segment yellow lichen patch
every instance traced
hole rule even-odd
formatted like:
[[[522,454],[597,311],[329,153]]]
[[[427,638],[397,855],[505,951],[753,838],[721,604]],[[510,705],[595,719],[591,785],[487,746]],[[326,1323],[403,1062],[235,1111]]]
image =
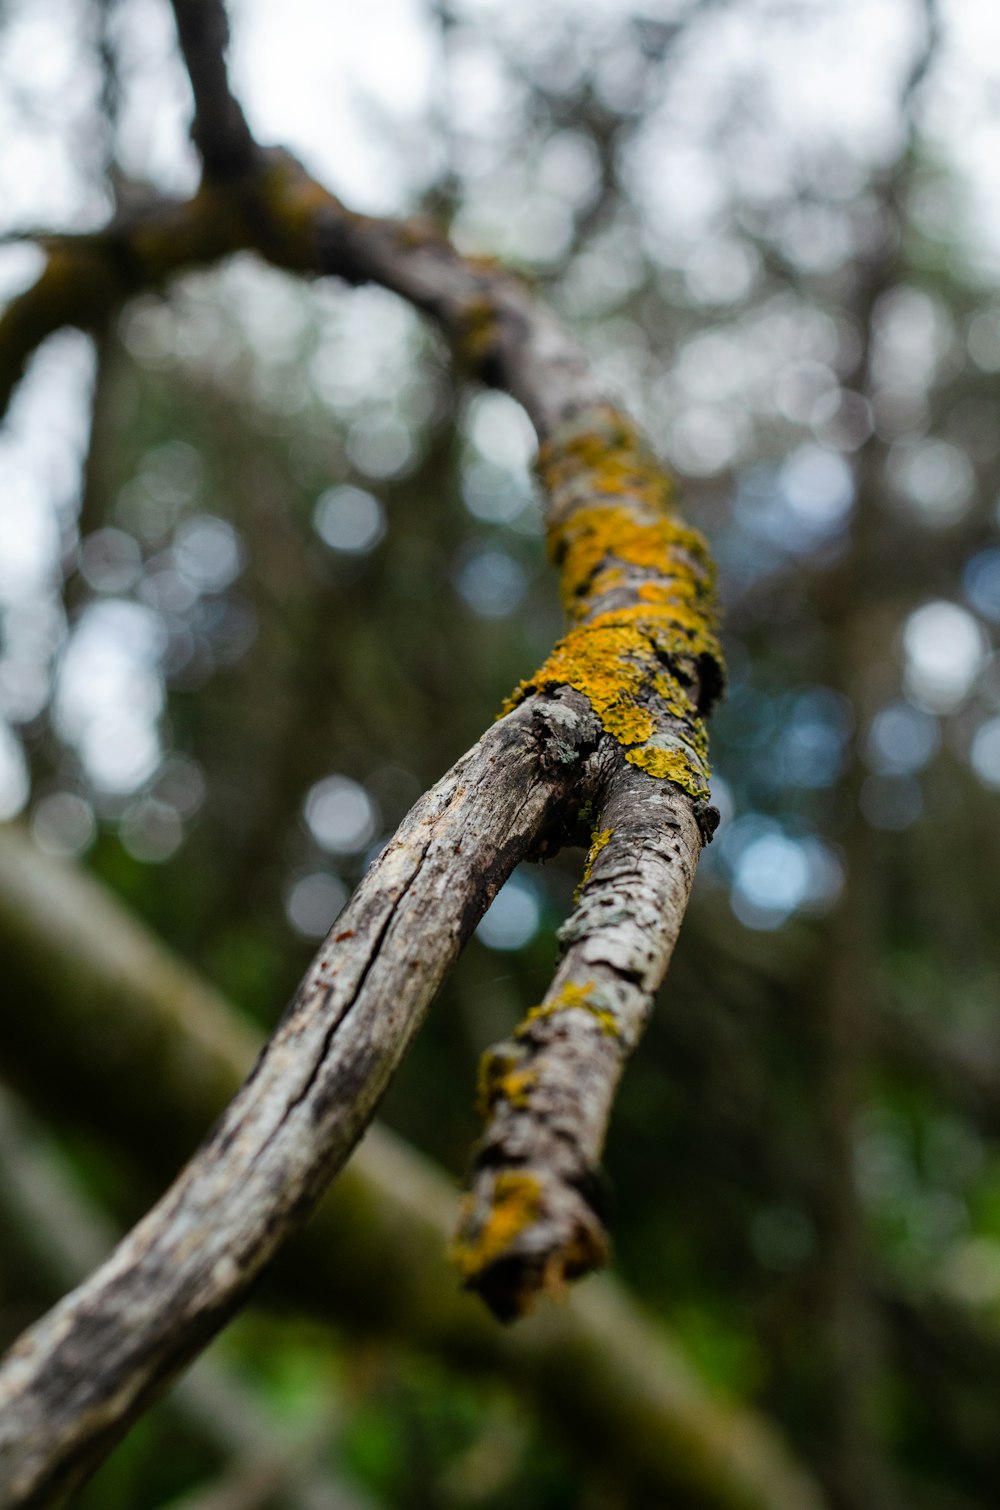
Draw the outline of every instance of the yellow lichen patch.
[[[465,1279],[474,1278],[505,1255],[518,1236],[541,1215],[541,1186],[536,1176],[519,1171],[502,1171],[493,1180],[488,1207],[484,1210],[474,1195],[467,1196],[462,1204],[457,1232],[451,1248],[451,1259]]]
[[[609,567],[603,567],[592,580],[591,587],[591,595],[596,599],[612,591],[628,586],[628,578],[625,571],[621,566],[614,565]]]
[[[550,439],[539,451],[538,468],[544,482],[551,492],[580,471],[596,472],[607,482],[609,491],[643,492],[662,506],[672,493],[671,483],[645,445],[639,432],[627,417],[609,406],[591,410]]]
[[[550,495],[549,550],[560,571],[563,602],[574,624],[537,673],[514,692],[508,710],[531,692],[569,686],[588,698],[606,734],[623,746],[630,762],[650,775],[673,781],[698,799],[708,792],[707,740],[702,716],[722,686],[724,664],[716,632],[714,570],[705,540],[670,512],[671,484],[631,423],[611,408],[598,408],[581,415],[540,448],[537,469]]]
[[[604,728],[621,743],[638,743],[648,738],[653,731],[652,715],[636,700],[647,678],[650,651],[648,640],[640,632],[626,625],[589,625],[573,632],[557,643],[547,660],[533,677],[519,685],[508,705],[513,707],[532,691],[562,685],[574,687],[588,697]]]
[[[706,544],[699,534],[666,514],[638,519],[624,500],[618,504],[598,503],[578,507],[562,522],[555,524],[549,532],[549,552],[561,573],[561,590],[566,610],[578,618],[588,610],[588,600],[626,580],[623,567],[657,580],[640,585],[654,587],[657,601],[675,604],[702,603],[713,589]],[[599,496],[609,491],[598,474],[587,478],[589,494]]]
[[[523,1055],[511,1046],[502,1045],[488,1050],[481,1056],[478,1067],[476,1105],[479,1115],[485,1119],[500,1093],[500,1088],[505,1078],[517,1067]]]
[[[537,1081],[537,1072],[529,1068],[512,1072],[501,1079],[497,1087],[497,1093],[516,1109],[524,1110],[530,1102],[530,1093]]]
[[[669,780],[703,801],[709,797],[709,788],[704,779],[703,768],[699,762],[679,749],[668,750],[654,746],[647,746],[625,752],[626,760],[653,777]]]
[[[597,857],[610,841],[614,831],[610,828],[599,832],[595,830],[592,836],[592,842],[586,858],[580,883],[575,890],[573,896],[574,907],[578,902],[582,891],[590,879]]]
[[[709,628],[690,627],[678,621],[674,606],[640,605],[603,615],[573,630],[556,647],[537,673],[518,687],[506,707],[513,707],[531,692],[568,685],[586,696],[606,733],[626,748],[631,763],[653,774],[667,777],[699,799],[708,793],[707,736],[693,699],[682,681],[663,665],[693,664],[695,657],[712,653],[714,638]],[[667,719],[684,726],[684,745],[691,750],[691,759],[664,761],[655,746],[667,736]]]
[[[586,858],[583,875],[582,884],[586,884],[589,879],[598,856],[609,843],[613,835],[614,830],[609,828],[592,834],[592,842]]]
[[[503,1045],[485,1052],[480,1061],[477,1082],[477,1110],[484,1121],[498,1100],[503,1099],[516,1109],[524,1109],[528,1104],[530,1091],[537,1079],[537,1073],[531,1068],[519,1069],[524,1052],[508,1045]]]
[[[603,1033],[610,1037],[618,1037],[619,1027],[615,1014],[604,1004],[604,1000],[596,990],[593,980],[580,985],[569,981],[557,993],[529,1011],[525,1020],[515,1031],[517,1036],[526,1036],[532,1022],[551,1017],[572,1009],[584,1011],[597,1020]]]

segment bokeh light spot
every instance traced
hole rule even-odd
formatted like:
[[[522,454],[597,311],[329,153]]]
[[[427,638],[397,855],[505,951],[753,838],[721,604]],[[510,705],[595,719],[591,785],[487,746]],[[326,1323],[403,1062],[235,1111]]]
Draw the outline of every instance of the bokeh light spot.
[[[541,912],[536,888],[530,880],[515,873],[503,886],[476,929],[476,937],[488,948],[502,952],[518,950],[530,942],[539,928]]]
[[[353,854],[364,850],[371,842],[377,830],[377,817],[372,799],[360,784],[342,775],[332,775],[316,783],[310,790],[305,801],[305,818],[310,831],[317,844],[326,851],[339,854]]]
[[[364,554],[374,549],[384,536],[386,527],[384,508],[380,500],[369,492],[350,485],[343,485],[328,490],[321,495],[316,504],[313,519],[315,529],[324,543],[332,549],[347,554]]]

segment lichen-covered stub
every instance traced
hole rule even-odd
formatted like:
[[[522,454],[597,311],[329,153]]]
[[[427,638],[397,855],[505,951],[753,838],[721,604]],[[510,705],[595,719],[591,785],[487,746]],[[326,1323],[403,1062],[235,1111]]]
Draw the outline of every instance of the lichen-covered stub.
[[[671,780],[697,799],[707,798],[709,769],[704,718],[722,690],[725,672],[718,638],[714,570],[705,540],[671,510],[671,483],[628,419],[610,407],[589,410],[562,428],[539,450],[538,471],[549,497],[548,540],[550,555],[560,571],[562,598],[572,625],[536,674],[520,684],[507,705],[512,708],[529,693],[561,685],[572,687],[587,696],[605,732],[623,746],[627,760],[652,776]]]
[[[473,1196],[467,1196],[463,1204],[458,1231],[451,1250],[452,1260],[463,1276],[468,1279],[482,1273],[506,1253],[517,1237],[537,1219],[541,1211],[541,1187],[537,1176],[528,1172],[513,1170],[497,1173],[491,1189],[491,1198],[482,1211],[478,1210]]]

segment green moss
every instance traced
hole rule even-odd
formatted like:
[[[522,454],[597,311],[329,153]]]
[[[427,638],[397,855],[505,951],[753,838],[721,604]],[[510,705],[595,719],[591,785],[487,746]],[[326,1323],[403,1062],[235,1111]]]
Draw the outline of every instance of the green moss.
[[[614,1038],[619,1037],[619,1026],[615,1013],[609,1009],[592,980],[583,984],[567,983],[553,996],[547,998],[540,1004],[530,1009],[524,1021],[515,1031],[518,1037],[527,1036],[533,1022],[557,1015],[568,1010],[583,1010],[596,1019],[605,1035]]]

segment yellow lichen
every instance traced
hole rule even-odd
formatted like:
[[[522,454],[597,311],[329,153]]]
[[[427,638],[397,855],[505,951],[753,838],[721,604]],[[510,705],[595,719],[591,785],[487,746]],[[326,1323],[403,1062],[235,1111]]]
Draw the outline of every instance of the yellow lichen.
[[[614,830],[610,828],[598,832],[594,831],[590,848],[587,855],[585,863],[582,884],[586,884],[589,879],[598,856],[609,843],[613,835]]]
[[[497,1093],[516,1109],[525,1109],[530,1101],[530,1093],[537,1081],[537,1072],[529,1068],[512,1072],[501,1079],[497,1087]]]
[[[647,747],[627,751],[625,757],[627,761],[654,777],[669,780],[697,797],[708,798],[709,790],[700,779],[700,764],[680,749],[664,749],[660,747]]]
[[[674,605],[699,604],[698,623],[705,624],[704,603],[714,589],[704,538],[666,513],[637,518],[629,505],[644,498],[642,493],[632,492],[613,503],[595,503],[577,507],[564,521],[554,524],[549,533],[549,552],[560,569],[562,598],[567,611],[576,618],[587,612],[590,600],[628,580],[624,568],[659,579],[641,584],[648,590],[639,595]],[[608,493],[604,481],[599,474],[588,478],[588,498]]]
[[[663,665],[690,661],[693,647],[687,629],[674,623],[672,608],[664,618],[654,606],[641,605],[598,616],[592,623],[580,625],[559,641],[542,667],[530,678],[519,685],[506,707],[513,707],[532,691],[569,685],[586,696],[605,731],[626,749],[631,762],[653,775],[666,775],[698,799],[708,795],[707,735],[688,688]],[[654,750],[660,721],[666,716],[683,725],[690,757],[670,763],[670,772]]]
[[[541,448],[537,468],[550,494],[549,550],[560,570],[562,596],[573,625],[536,674],[518,687],[506,706],[512,707],[531,692],[568,685],[588,698],[605,732],[623,746],[630,762],[651,775],[673,781],[698,799],[708,795],[707,739],[702,715],[722,683],[722,656],[715,625],[714,571],[705,540],[670,512],[671,485],[633,426],[613,409],[594,410]]]
[[[528,1104],[530,1091],[537,1079],[537,1073],[531,1068],[519,1069],[523,1053],[507,1044],[485,1051],[480,1060],[477,1082],[477,1110],[484,1121],[498,1100],[503,1099],[516,1109],[524,1109]]]
[[[574,905],[578,902],[583,889],[590,879],[596,859],[609,842],[613,834],[613,829],[609,828],[599,832],[595,830],[592,836],[592,841],[586,858],[580,883],[576,889],[573,897]]]
[[[572,1009],[584,1011],[597,1020],[603,1033],[610,1037],[618,1037],[619,1026],[616,1016],[605,1004],[604,999],[595,988],[595,983],[591,980],[581,985],[571,982],[564,984],[556,994],[529,1010],[525,1019],[514,1032],[517,1037],[524,1037],[529,1033],[532,1022],[551,1017]]]
[[[475,1277],[505,1255],[518,1236],[541,1215],[541,1186],[536,1176],[520,1171],[502,1171],[493,1179],[488,1206],[485,1211],[474,1195],[467,1196],[462,1204],[457,1232],[451,1248],[452,1260],[465,1279]]]
[[[521,1053],[506,1044],[487,1050],[480,1058],[477,1075],[476,1098],[477,1111],[484,1120],[499,1094],[499,1087],[503,1080],[520,1062]]]

